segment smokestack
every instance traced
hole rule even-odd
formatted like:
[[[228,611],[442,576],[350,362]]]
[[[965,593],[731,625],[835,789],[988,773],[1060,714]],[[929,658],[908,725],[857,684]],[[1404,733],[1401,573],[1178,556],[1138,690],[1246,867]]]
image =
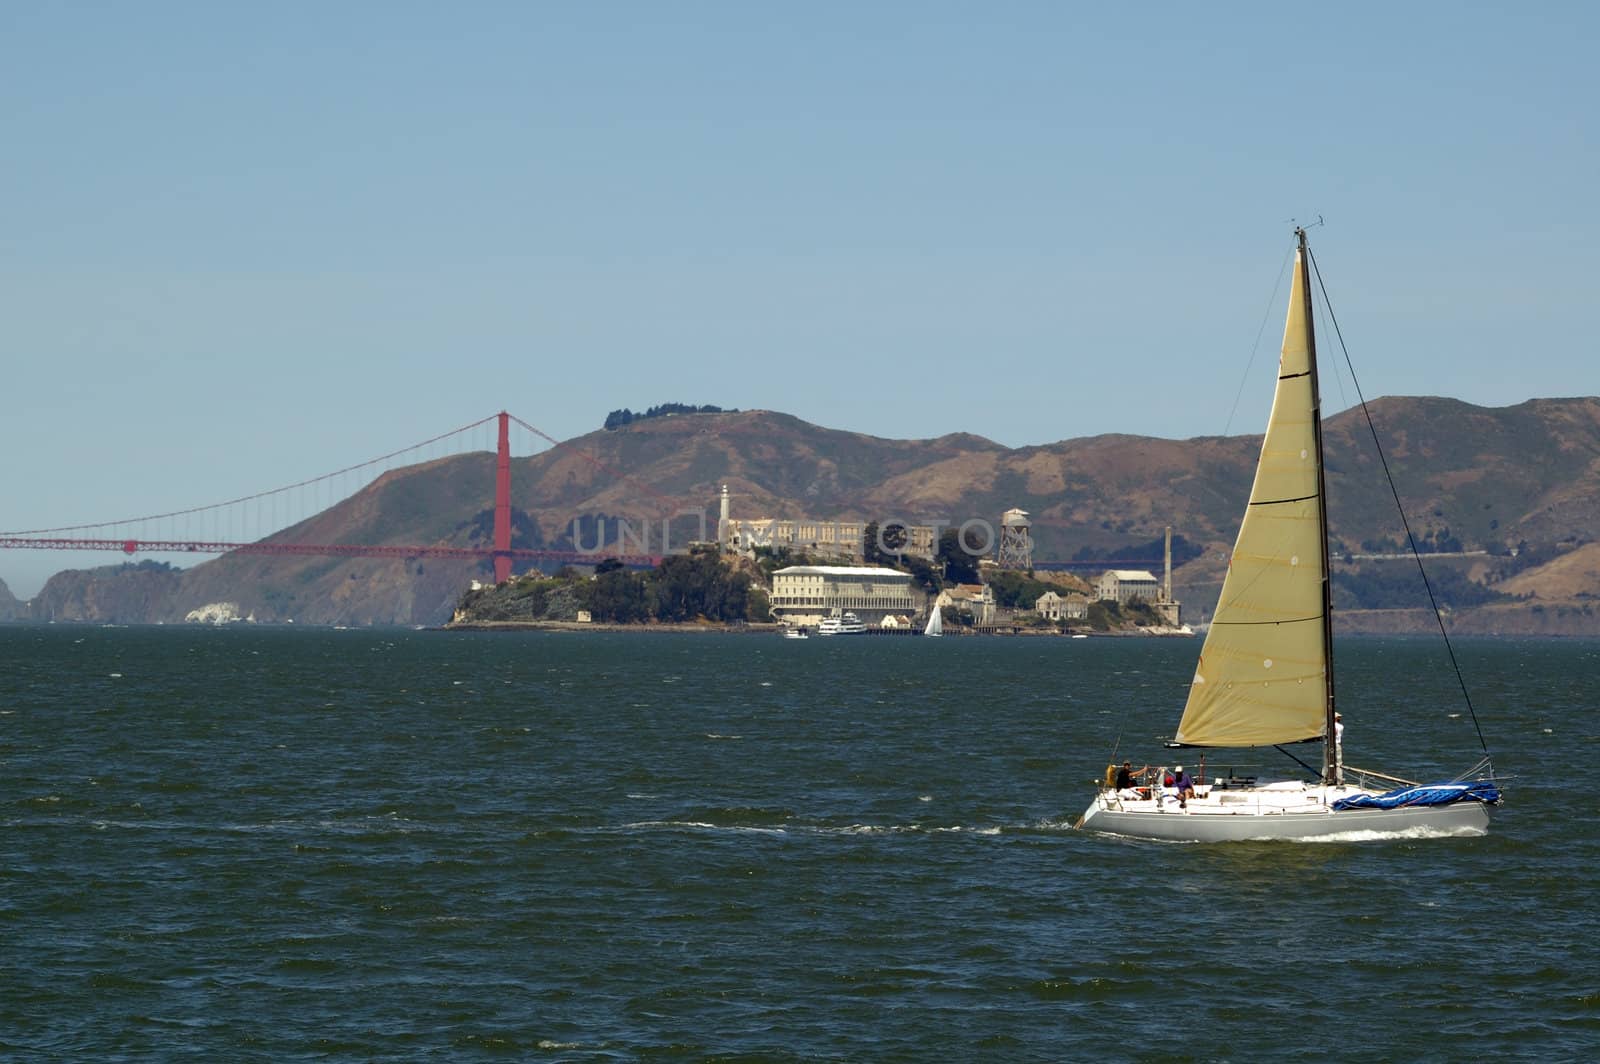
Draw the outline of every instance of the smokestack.
[[[1166,525],[1165,534],[1163,601],[1172,602],[1171,579],[1172,560],[1171,555],[1171,527]]]

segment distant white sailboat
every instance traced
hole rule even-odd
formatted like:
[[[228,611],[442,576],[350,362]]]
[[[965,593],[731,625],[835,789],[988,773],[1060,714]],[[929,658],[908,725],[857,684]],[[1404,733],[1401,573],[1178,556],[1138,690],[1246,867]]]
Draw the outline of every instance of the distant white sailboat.
[[[1262,783],[1233,778],[1178,791],[1162,767],[1145,787],[1112,767],[1078,825],[1117,835],[1184,841],[1223,841],[1266,838],[1294,840],[1345,833],[1385,835],[1418,829],[1440,834],[1483,834],[1501,797],[1487,757],[1466,774],[1446,783],[1424,785],[1344,765],[1334,695],[1327,520],[1309,254],[1303,229],[1296,229],[1298,249],[1274,400],[1250,497],[1217,606],[1208,629],[1173,746],[1243,748],[1321,741],[1325,747],[1319,780]],[[1350,786],[1346,775],[1359,778],[1364,786]],[[1181,766],[1174,768],[1175,780],[1185,780]]]
[[[923,633],[924,636],[933,637],[942,636],[942,620],[940,607],[935,603],[930,614]]]

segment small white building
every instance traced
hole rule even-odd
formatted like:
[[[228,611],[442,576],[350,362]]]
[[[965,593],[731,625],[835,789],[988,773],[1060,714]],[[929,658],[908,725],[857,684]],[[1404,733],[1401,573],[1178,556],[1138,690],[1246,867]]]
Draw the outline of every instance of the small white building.
[[[1161,596],[1161,583],[1154,574],[1143,570],[1107,570],[1095,581],[1095,591],[1098,599],[1114,601],[1122,605],[1137,597],[1148,603],[1155,603]]]
[[[996,604],[991,586],[983,584],[958,584],[940,592],[935,602],[941,609],[964,608],[972,614],[974,624],[982,626],[995,623]]]
[[[852,566],[791,566],[774,572],[771,600],[772,611],[777,620],[785,624],[813,626],[830,616],[847,611],[855,614],[865,624],[878,626],[886,615],[912,615],[919,609],[922,595],[913,585],[910,574],[887,568]]]
[[[1085,595],[1073,593],[1063,595],[1055,591],[1047,591],[1037,599],[1034,607],[1039,616],[1052,621],[1071,620],[1081,620],[1087,617],[1088,600]]]

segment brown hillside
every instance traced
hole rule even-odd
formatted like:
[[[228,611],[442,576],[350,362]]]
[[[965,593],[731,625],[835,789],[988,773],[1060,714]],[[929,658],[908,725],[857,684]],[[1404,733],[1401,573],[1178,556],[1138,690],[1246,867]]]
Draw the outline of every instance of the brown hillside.
[[[651,551],[660,549],[660,519],[682,508],[705,514],[705,534],[714,535],[719,488],[729,485],[734,516],[929,521],[997,520],[1012,506],[1031,512],[1038,560],[1070,558],[1087,549],[1112,558],[1158,538],[1167,524],[1205,552],[1175,573],[1176,588],[1198,618],[1214,597],[1248,492],[1260,436],[1208,437],[1182,440],[1110,434],[1014,449],[965,433],[924,440],[894,440],[821,427],[771,410],[645,418],[612,431],[598,430],[512,464],[515,546],[571,548],[573,522],[625,517],[636,527],[651,522]],[[1588,540],[1600,519],[1600,399],[1589,397],[1485,408],[1440,398],[1387,398],[1371,407],[1416,534],[1454,536],[1465,549],[1500,553],[1525,541],[1550,555]],[[186,571],[170,600],[147,599],[148,620],[173,620],[206,602],[233,601],[260,618],[343,623],[442,623],[465,582],[488,571],[479,565],[231,556]],[[392,472],[366,490],[282,535],[301,542],[485,544],[490,534],[494,458],[479,453]],[[1326,423],[1331,533],[1341,553],[1402,535],[1361,412],[1348,410]],[[1600,594],[1600,575],[1575,558],[1549,579],[1572,587],[1572,594]],[[671,527],[675,547],[701,535],[698,518],[680,516]],[[1517,577],[1539,590],[1537,571]],[[1497,567],[1479,563],[1473,569],[1480,577]]]
[[[1498,585],[1499,589],[1514,595],[1526,595],[1548,603],[1570,602],[1579,599],[1600,597],[1595,591],[1600,588],[1600,542],[1586,544],[1543,565],[1509,578]]]

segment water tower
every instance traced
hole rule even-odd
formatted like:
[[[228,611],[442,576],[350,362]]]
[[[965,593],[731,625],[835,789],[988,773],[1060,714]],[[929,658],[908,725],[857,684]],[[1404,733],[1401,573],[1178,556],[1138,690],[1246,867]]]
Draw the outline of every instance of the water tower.
[[[1028,512],[1013,507],[1002,516],[1000,529],[997,562],[1000,569],[1032,571],[1032,560],[1031,526]]]

